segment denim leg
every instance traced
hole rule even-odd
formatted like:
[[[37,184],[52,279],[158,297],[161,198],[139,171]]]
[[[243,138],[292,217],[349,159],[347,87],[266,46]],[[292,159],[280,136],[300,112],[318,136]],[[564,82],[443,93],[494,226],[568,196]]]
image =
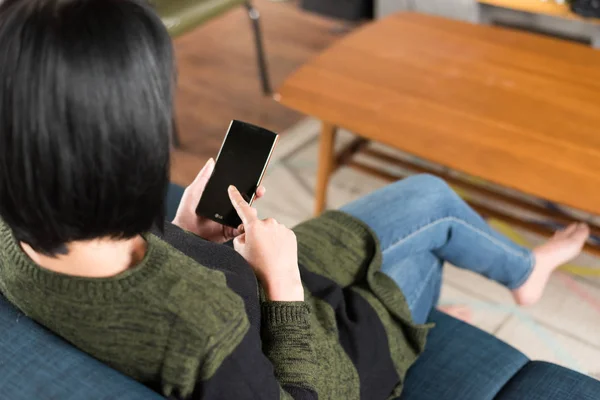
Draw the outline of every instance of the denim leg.
[[[382,266],[382,271],[396,282],[402,291],[405,297],[413,319],[415,323],[422,324],[426,322],[431,311],[437,304],[439,298],[442,281],[442,268],[443,264],[442,260],[430,252],[423,252],[418,254],[414,254],[404,258],[394,259],[394,257],[384,256],[384,262]]]
[[[447,261],[461,268],[473,271],[500,283],[512,290],[523,284],[531,272],[534,262],[532,253],[490,228],[484,220],[474,211],[441,179],[428,175],[418,175],[400,181],[381,189],[343,207],[342,210],[367,223],[377,235],[383,252],[383,262],[382,271],[395,280],[404,293],[416,322],[434,306],[439,296],[443,262]]]

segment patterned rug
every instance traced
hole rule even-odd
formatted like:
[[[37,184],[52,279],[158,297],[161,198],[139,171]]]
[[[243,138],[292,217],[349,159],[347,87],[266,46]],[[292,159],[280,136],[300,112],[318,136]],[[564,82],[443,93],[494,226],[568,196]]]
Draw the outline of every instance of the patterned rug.
[[[509,343],[533,359],[551,361],[593,376],[600,377],[600,259],[585,254],[554,275],[541,302],[530,309],[517,307],[506,289],[475,274],[450,266],[446,266],[442,294],[442,305],[463,305],[469,307],[471,323]],[[274,217],[290,227],[312,216],[314,189],[317,167],[318,139],[320,124],[312,119],[306,119],[284,132],[264,181],[269,194],[256,205],[262,217]],[[349,168],[340,168],[332,178],[328,193],[328,208],[336,208],[385,185],[385,181]],[[520,244],[531,247],[544,239],[496,220],[489,220],[492,226]],[[479,197],[479,201],[490,207],[500,208],[519,218],[547,223],[542,217],[516,209],[496,201]],[[379,150],[464,179],[472,179],[384,146],[371,144]],[[545,207],[559,207],[534,198],[479,181],[476,183]],[[364,163],[375,165],[394,175],[406,173],[397,167],[383,164],[366,156],[360,156]],[[564,212],[582,221],[600,221],[599,217],[561,208]],[[353,139],[352,133],[341,131],[336,144],[339,150]],[[464,196],[470,195],[459,191]]]

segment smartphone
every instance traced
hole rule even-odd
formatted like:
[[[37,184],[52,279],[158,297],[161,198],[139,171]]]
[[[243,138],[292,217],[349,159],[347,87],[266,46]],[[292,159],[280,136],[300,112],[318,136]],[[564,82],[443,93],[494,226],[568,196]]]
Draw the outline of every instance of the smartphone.
[[[203,193],[196,210],[198,215],[211,219],[224,225],[236,228],[240,225],[241,221],[229,198],[228,187],[233,184],[251,205],[255,197],[256,191],[261,182],[277,142],[278,135],[263,128],[244,122],[233,120],[230,125],[216,160],[214,170]]]

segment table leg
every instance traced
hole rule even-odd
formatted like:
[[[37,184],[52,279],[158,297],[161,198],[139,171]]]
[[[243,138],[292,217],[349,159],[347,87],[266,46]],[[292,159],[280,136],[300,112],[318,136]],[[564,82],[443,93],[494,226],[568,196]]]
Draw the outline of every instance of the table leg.
[[[337,126],[324,122],[323,121],[320,139],[319,155],[316,190],[315,215],[321,214],[325,208],[326,203],[327,189],[329,179],[333,169],[335,161],[334,147],[337,130]]]

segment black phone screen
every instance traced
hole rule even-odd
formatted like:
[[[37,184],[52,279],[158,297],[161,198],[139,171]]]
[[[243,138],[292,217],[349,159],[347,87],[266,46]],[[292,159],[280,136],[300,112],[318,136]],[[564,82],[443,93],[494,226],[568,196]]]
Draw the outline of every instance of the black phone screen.
[[[231,124],[216,161],[215,167],[196,210],[196,214],[209,218],[225,225],[237,228],[242,223],[230,201],[227,190],[230,185],[234,185],[250,204],[253,200],[255,193],[265,171],[277,139],[277,134],[251,124],[233,120]]]

